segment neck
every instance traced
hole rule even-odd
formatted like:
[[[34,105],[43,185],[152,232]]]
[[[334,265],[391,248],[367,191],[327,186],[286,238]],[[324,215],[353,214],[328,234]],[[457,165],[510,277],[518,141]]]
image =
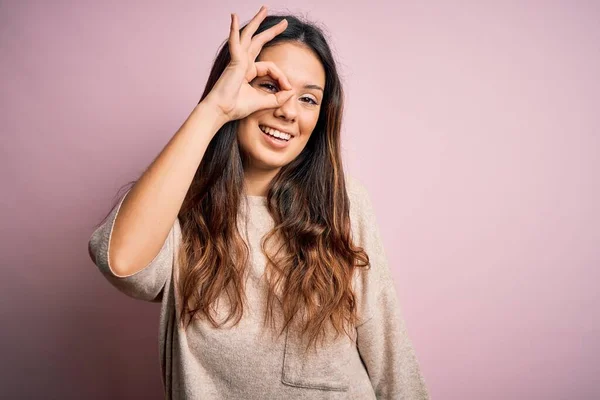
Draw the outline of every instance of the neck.
[[[269,184],[279,171],[280,168],[274,169],[265,170],[253,168],[246,168],[244,171],[244,177],[246,189],[247,194],[253,196],[266,196]]]

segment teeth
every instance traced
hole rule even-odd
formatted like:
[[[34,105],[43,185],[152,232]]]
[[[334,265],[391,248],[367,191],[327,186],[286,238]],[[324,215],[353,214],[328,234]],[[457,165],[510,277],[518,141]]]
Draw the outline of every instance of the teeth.
[[[264,132],[272,136],[285,140],[290,140],[291,136],[290,134],[284,133],[272,128],[264,126],[260,126],[260,129]]]

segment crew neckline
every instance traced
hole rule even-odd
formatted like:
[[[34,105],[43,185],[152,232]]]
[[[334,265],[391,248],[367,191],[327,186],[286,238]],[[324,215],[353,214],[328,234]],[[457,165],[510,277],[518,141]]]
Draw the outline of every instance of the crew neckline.
[[[246,195],[246,197],[248,200],[248,202],[252,204],[265,205],[267,201],[267,196],[253,195]]]

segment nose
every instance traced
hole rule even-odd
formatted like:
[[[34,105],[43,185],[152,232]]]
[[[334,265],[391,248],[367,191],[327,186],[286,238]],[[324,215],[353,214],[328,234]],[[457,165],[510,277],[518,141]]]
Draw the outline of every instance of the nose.
[[[283,104],[279,107],[275,109],[275,116],[278,118],[282,118],[288,121],[293,122],[297,119],[297,112],[296,95],[294,94]]]

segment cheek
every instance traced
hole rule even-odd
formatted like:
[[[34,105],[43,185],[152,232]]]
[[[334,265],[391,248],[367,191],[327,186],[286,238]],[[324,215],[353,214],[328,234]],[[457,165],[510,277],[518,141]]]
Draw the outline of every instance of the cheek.
[[[238,126],[237,135],[237,140],[240,147],[243,152],[246,153],[249,151],[252,146],[252,134],[251,136],[252,127],[251,123],[245,122],[241,122]]]
[[[257,126],[257,119],[253,118],[254,114],[250,115],[245,118],[240,120],[238,126],[238,138],[242,137],[246,138],[250,137],[253,131]]]
[[[302,134],[303,139],[306,141],[312,134],[317,124],[317,120],[318,116],[316,117],[312,117],[300,122],[300,131]]]

